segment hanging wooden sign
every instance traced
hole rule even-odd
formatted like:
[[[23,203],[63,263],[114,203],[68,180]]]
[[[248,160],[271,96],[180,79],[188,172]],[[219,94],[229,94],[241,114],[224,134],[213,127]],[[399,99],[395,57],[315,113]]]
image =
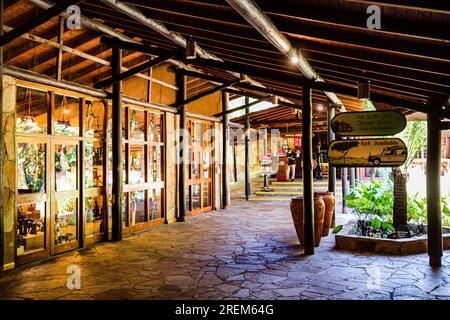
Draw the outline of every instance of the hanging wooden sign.
[[[378,111],[356,112],[346,112],[336,115],[331,122],[331,129],[337,134],[341,136],[376,136],[393,135],[403,131],[406,126],[406,119],[404,115],[396,111],[391,110],[387,111]]]
[[[407,148],[405,144],[401,139],[395,138],[380,138],[376,139],[341,140],[332,141],[328,149],[328,160],[330,164],[335,167],[399,167],[406,161],[407,155]]]

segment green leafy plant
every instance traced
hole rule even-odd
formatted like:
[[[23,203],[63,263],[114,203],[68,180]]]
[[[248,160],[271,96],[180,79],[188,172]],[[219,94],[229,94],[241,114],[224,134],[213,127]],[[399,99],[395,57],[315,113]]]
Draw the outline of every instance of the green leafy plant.
[[[337,234],[339,232],[343,229],[343,225],[339,225],[335,227],[334,227],[332,231],[334,233],[332,234]]]

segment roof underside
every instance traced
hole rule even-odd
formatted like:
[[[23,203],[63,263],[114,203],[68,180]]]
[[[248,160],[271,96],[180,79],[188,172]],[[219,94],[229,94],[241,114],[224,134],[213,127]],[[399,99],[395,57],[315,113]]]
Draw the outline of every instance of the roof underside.
[[[319,75],[328,83],[353,86],[359,81],[370,80],[372,91],[423,103],[433,100],[447,101],[450,95],[450,14],[448,1],[388,0],[381,1],[347,0],[279,0],[275,1],[257,0],[257,4],[291,42],[295,48],[299,48]],[[280,90],[290,95],[298,95],[298,99],[288,99],[301,105],[301,88],[299,84],[271,79],[270,74],[301,75],[299,70],[240,15],[224,1],[215,0],[201,1],[173,0],[128,0],[122,2],[134,5],[147,17],[162,22],[168,29],[187,37],[192,36],[199,46],[225,61],[260,68],[268,72],[266,77],[251,77],[268,88]],[[65,51],[63,58],[62,79],[88,85],[92,85],[111,76],[111,69],[107,64],[111,59],[111,49],[100,43],[99,34],[84,27],[80,30],[65,30],[63,40],[65,45],[98,58],[95,62]],[[82,15],[95,19],[143,43],[166,49],[177,49],[178,45],[150,28],[104,4],[98,0],[90,0],[80,3]],[[4,57],[5,64],[19,67],[50,76],[55,76],[57,50],[49,45],[37,43],[23,37],[6,45]],[[5,1],[4,22],[6,26],[14,28],[42,13],[42,9],[36,8],[25,0],[15,1]],[[299,121],[289,108],[276,107],[259,113],[253,118],[254,122],[291,120]],[[58,42],[58,18],[54,18],[30,32],[34,35]],[[368,4],[378,3],[382,9],[381,30],[369,30],[366,25]],[[214,85],[204,79],[188,78],[188,97],[209,89]],[[144,54],[127,51],[124,55],[124,66],[129,68],[148,59]],[[324,120],[326,109],[319,111],[318,106],[327,104],[327,96],[316,90],[313,95],[318,121]],[[348,111],[363,109],[360,101],[353,97],[337,94]],[[194,67],[203,72],[231,80],[231,74],[215,69]],[[380,108],[391,107],[375,105]]]

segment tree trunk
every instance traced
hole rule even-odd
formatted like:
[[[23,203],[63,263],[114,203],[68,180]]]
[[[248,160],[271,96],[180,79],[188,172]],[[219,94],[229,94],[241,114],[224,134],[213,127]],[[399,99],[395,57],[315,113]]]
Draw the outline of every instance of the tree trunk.
[[[407,193],[406,184],[407,178],[400,168],[394,168],[392,169],[394,184],[394,192],[393,215],[393,226],[397,229],[401,226],[407,226]]]

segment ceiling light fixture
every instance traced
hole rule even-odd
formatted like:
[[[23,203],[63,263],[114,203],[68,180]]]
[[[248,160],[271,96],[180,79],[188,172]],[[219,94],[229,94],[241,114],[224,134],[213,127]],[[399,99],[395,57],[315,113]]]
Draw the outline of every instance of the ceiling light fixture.
[[[192,37],[190,37],[190,38],[186,43],[186,59],[196,59],[196,42],[192,40]]]

